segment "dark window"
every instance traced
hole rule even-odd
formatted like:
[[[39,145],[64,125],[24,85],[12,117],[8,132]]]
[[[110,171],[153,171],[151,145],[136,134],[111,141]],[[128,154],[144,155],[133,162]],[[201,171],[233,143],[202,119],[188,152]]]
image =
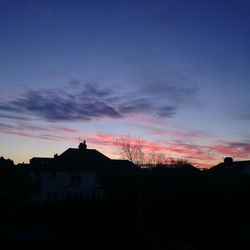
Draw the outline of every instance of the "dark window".
[[[74,193],[74,200],[78,200],[78,194],[76,193]]]
[[[81,177],[80,173],[72,173],[71,176],[71,182],[73,183],[77,183],[81,182]]]
[[[66,198],[66,200],[70,201],[71,199],[72,201],[72,197],[71,193],[67,193]]]
[[[96,188],[92,188],[92,199],[102,199],[103,197],[103,193],[101,188],[99,187],[94,187]]]
[[[48,202],[49,201],[56,201],[57,199],[57,194],[54,192],[49,192],[47,195]]]
[[[80,199],[82,200],[86,200],[87,198],[87,197],[86,193],[82,192],[80,194]]]
[[[54,172],[50,172],[48,176],[48,181],[50,182],[54,182],[56,179],[56,173]]]

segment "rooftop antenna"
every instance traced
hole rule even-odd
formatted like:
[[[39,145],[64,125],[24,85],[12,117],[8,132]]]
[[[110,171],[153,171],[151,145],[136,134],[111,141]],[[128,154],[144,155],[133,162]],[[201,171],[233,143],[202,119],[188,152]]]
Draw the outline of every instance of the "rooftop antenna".
[[[79,139],[79,144],[84,142],[84,141],[80,136]]]

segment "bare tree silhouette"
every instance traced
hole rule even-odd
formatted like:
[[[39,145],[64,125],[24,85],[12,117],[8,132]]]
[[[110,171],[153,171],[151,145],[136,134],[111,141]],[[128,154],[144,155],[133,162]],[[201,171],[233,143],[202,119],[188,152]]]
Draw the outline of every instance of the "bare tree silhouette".
[[[141,139],[136,137],[132,137],[129,135],[125,136],[122,136],[124,137],[114,139],[114,148],[116,153],[121,156],[121,158],[128,160],[136,164],[140,165],[144,164],[145,159],[145,155],[143,149],[143,145]]]

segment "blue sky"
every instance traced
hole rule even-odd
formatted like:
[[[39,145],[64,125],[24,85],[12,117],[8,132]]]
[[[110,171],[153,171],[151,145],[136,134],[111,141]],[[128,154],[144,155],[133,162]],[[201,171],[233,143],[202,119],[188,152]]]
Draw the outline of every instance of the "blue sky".
[[[50,156],[55,151],[59,153],[70,146],[77,145],[79,137],[88,139],[90,147],[94,147],[112,156],[112,142],[114,138],[124,135],[138,136],[145,140],[145,149],[165,152],[168,156],[186,158],[201,166],[210,166],[228,156],[232,156],[236,159],[250,159],[250,134],[249,130],[250,116],[249,84],[250,68],[250,1],[245,0],[191,1],[178,0],[168,1],[65,1],[28,1],[0,0],[0,142],[0,152],[6,157],[12,158],[17,162],[27,161],[34,155]]]

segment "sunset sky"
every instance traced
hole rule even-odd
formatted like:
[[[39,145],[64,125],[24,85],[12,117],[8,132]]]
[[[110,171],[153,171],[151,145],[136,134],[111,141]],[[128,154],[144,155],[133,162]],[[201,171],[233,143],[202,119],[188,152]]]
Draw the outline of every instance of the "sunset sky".
[[[111,157],[117,157],[114,153],[113,140],[123,135],[140,137],[146,150],[163,152],[169,157],[188,159],[199,167],[209,167],[222,161],[225,156],[232,156],[235,160],[250,159],[250,0],[164,0],[160,1],[116,0],[85,1],[81,0],[0,0],[0,156],[13,159],[15,163],[28,161],[32,156],[42,156],[51,157],[55,153],[61,153],[69,147],[78,147],[79,138],[86,140],[89,148],[95,148]]]

